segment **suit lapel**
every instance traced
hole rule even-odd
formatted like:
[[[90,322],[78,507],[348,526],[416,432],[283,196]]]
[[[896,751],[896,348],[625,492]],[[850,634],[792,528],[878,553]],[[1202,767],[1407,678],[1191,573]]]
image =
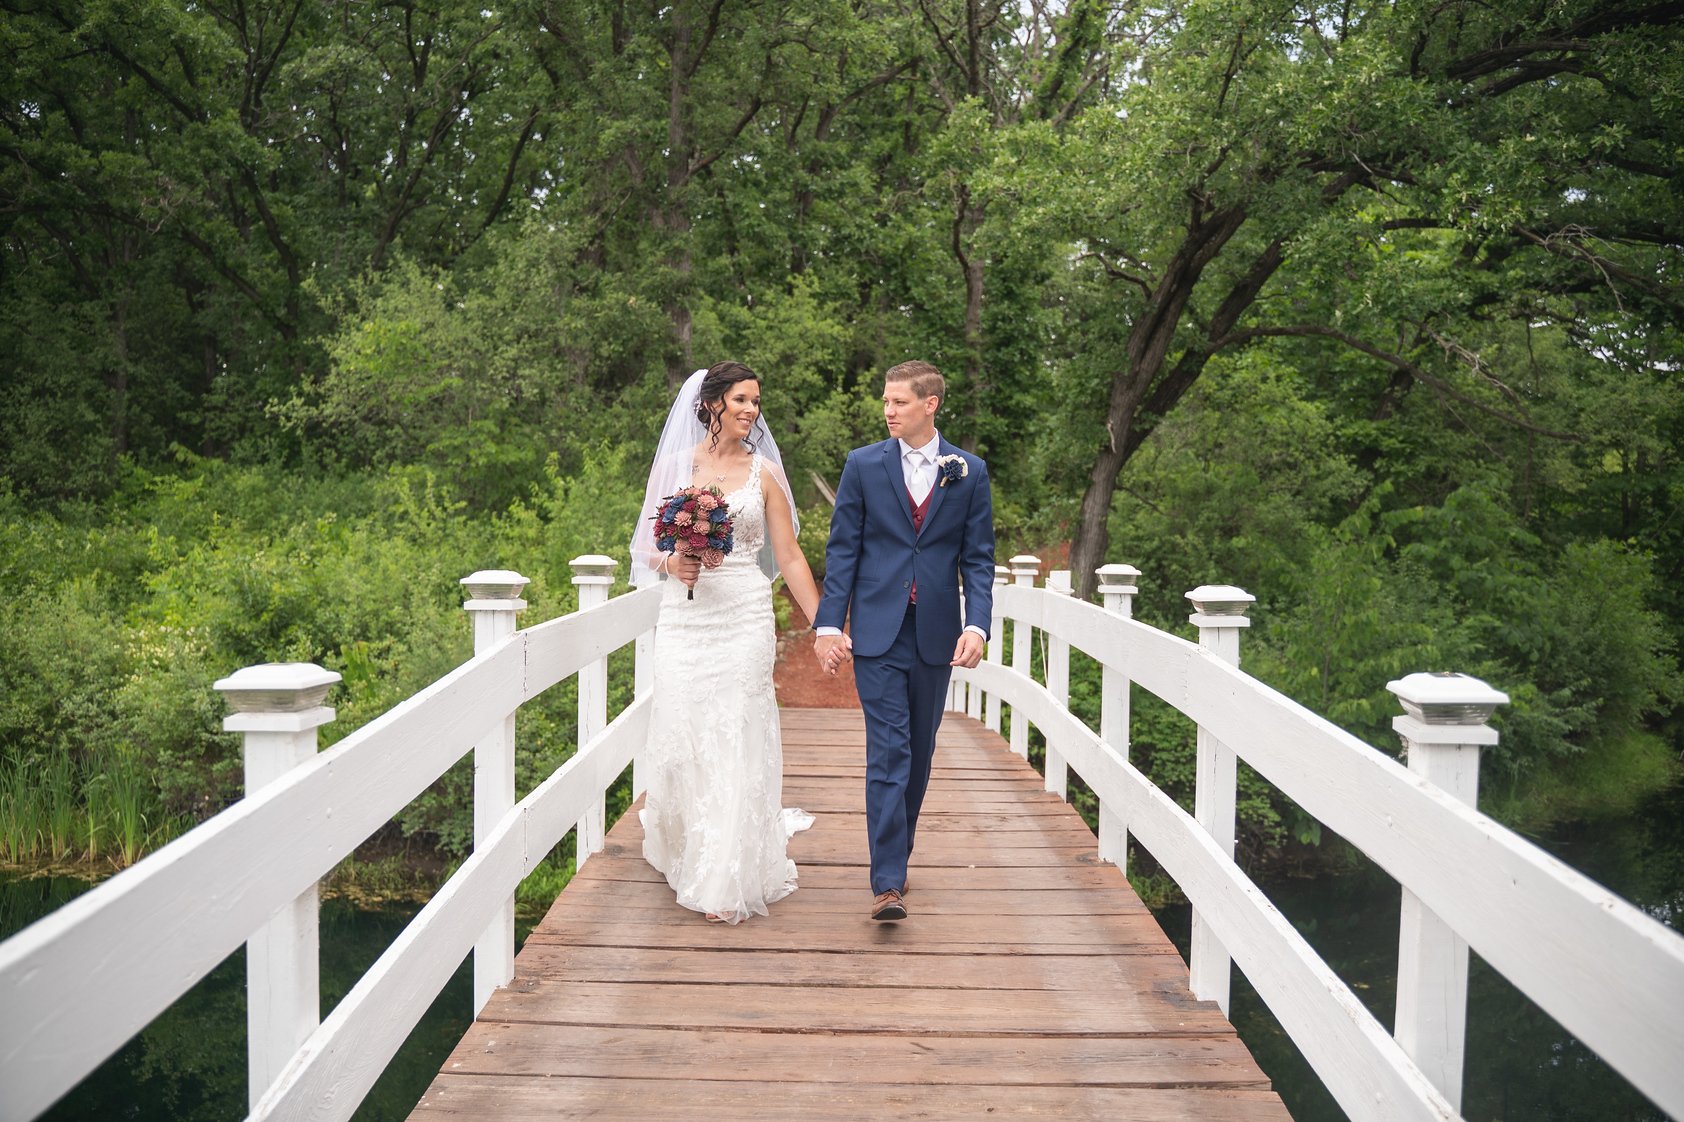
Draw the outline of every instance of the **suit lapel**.
[[[897,498],[899,505],[907,519],[909,527],[913,525],[913,513],[900,461],[900,443],[898,439],[892,439],[884,445],[882,461],[890,490]]]

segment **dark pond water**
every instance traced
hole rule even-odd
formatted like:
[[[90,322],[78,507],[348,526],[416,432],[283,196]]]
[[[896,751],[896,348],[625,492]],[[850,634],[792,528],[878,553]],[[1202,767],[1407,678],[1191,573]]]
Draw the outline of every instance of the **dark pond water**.
[[[245,1117],[247,1110],[245,965],[243,948],[229,957],[48,1112],[42,1122],[221,1122]],[[471,1021],[472,964],[465,960],[354,1115],[359,1122],[405,1120]],[[320,915],[322,1014],[327,1014],[396,937],[418,907],[358,908],[344,901],[324,900]],[[80,880],[44,877],[28,880],[0,880],[0,939],[11,934],[88,888]]]
[[[1668,1117],[1474,954],[1470,962],[1468,1035],[1462,1108],[1469,1122],[1666,1122]],[[1264,890],[1307,940],[1389,1030],[1393,1022],[1400,895],[1395,883],[1377,870],[1337,878],[1269,883]],[[1565,827],[1533,840],[1566,863],[1612,889],[1673,928],[1684,931],[1684,787],[1677,787],[1648,802],[1638,814],[1626,819]],[[1239,971],[1234,972],[1231,1019],[1297,1122],[1344,1122],[1345,1116]],[[1191,920],[1183,905],[1162,909],[1158,917],[1185,957]]]

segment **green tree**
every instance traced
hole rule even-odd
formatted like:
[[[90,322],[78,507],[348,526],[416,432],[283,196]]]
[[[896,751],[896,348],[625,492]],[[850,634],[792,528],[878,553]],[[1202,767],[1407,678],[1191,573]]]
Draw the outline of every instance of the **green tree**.
[[[1111,501],[1121,468],[1221,351],[1275,336],[1310,336],[1350,347],[1452,402],[1528,425],[1527,410],[1481,377],[1479,355],[1458,336],[1469,315],[1528,321],[1553,301],[1583,300],[1604,313],[1675,321],[1681,302],[1665,271],[1676,268],[1678,206],[1634,206],[1662,202],[1676,176],[1677,147],[1668,138],[1679,79],[1678,25],[1659,8],[1616,5],[1469,5],[1268,9],[1198,4],[1172,9],[1144,50],[1138,74],[1113,100],[1084,114],[1069,149],[1068,191],[1056,209],[1091,276],[1075,316],[1119,319],[1120,350],[1077,357],[1089,470],[1071,559],[1084,592],[1106,552]],[[1349,277],[1381,301],[1355,331],[1335,317],[1299,317],[1330,277]]]

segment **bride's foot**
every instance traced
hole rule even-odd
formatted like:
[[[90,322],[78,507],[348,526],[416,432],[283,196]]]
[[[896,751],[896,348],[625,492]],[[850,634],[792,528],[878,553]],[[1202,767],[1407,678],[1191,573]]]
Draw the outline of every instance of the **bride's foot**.
[[[705,917],[708,923],[724,923],[725,921],[722,916],[712,913],[707,913]]]

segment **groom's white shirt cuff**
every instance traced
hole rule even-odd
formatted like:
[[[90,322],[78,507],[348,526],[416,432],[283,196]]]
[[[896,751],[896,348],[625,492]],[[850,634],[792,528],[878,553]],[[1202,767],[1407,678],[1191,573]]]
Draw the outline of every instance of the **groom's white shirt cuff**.
[[[843,634],[839,628],[826,626],[821,626],[814,629],[817,636],[828,636]],[[988,636],[981,628],[975,625],[967,625],[963,631],[973,632],[986,641]]]

